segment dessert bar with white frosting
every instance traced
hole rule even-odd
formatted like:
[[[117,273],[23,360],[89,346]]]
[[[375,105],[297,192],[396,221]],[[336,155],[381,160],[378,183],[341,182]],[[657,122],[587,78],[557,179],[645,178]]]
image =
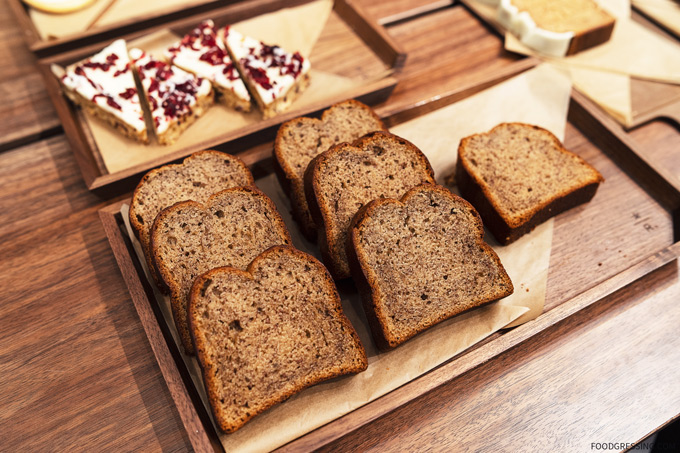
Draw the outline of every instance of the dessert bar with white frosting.
[[[218,35],[212,20],[206,20],[186,35],[178,42],[165,51],[165,57],[170,63],[196,75],[209,80],[220,95],[220,100],[226,105],[239,111],[250,111],[251,103],[251,98],[242,80],[225,47],[223,40]]]
[[[140,49],[135,48],[130,50],[130,55],[145,93],[158,141],[166,145],[174,143],[181,133],[210,107],[214,102],[212,87],[209,81],[152,57]]]

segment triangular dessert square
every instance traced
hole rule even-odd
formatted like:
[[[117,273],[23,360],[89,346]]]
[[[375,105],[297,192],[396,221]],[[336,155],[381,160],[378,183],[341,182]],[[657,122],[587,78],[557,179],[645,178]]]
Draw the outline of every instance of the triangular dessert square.
[[[513,293],[513,286],[495,251],[483,241],[484,231],[480,217],[468,202],[439,185],[426,184],[411,189],[400,200],[384,198],[372,201],[357,214],[350,229],[348,249],[353,275],[361,291],[365,309],[376,343],[383,349],[394,347],[432,326],[455,315]]]
[[[128,137],[144,143],[148,143],[148,136],[142,108],[131,68],[125,41],[120,38],[88,59],[69,66],[61,77],[61,82],[68,96],[92,115],[108,123]]]
[[[211,84],[208,80],[198,77],[179,68],[155,59],[140,49],[134,48],[129,51],[145,94],[158,141],[162,144],[169,145],[175,142],[182,132],[207,110],[215,102]]]
[[[600,173],[580,157],[566,149],[552,133],[540,127],[521,123],[502,123],[486,133],[476,134],[462,139],[459,146],[456,170],[456,183],[463,197],[473,204],[482,217],[484,224],[501,244],[511,243],[549,218],[588,201],[594,196],[599,185],[604,179]]]
[[[256,39],[243,35],[232,28],[228,26],[220,31],[223,35],[228,50],[238,69],[263,113],[264,118],[270,118],[286,110],[297,97],[309,84],[309,71],[311,66],[308,58],[303,57],[299,52],[290,53],[276,45],[268,45]]]
[[[216,29],[212,20],[206,20],[166,51],[165,56],[170,63],[196,75],[209,80],[220,95],[220,100],[229,107],[246,112],[250,111],[251,105],[251,98],[242,80],[225,47],[222,37],[218,36]]]

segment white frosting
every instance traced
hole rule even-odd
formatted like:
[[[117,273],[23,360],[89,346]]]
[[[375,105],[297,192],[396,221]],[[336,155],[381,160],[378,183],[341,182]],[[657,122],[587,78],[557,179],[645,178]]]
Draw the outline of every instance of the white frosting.
[[[224,46],[223,40],[217,36],[212,20],[207,20],[166,51],[165,56],[171,63],[210,81],[219,88],[231,90],[242,100],[249,102],[251,97],[248,92]]]
[[[151,116],[158,134],[162,134],[172,125],[191,113],[192,109],[197,103],[197,99],[210,95],[212,89],[210,82],[206,79],[200,78],[179,68],[153,58],[146,54],[141,50],[136,48],[130,50],[130,56],[133,60],[146,94],[151,112]],[[166,115],[165,101],[176,107],[175,113]],[[189,90],[181,89],[189,86]]]
[[[550,56],[559,57],[565,56],[569,48],[570,43],[574,35],[573,31],[560,33],[543,29],[537,26],[531,17],[529,13],[525,11],[520,13],[517,7],[511,4],[511,0],[501,0],[497,12],[497,19],[501,24],[504,27],[520,39],[521,42],[543,54]]]
[[[140,102],[130,64],[125,41],[121,39],[115,41],[98,53],[86,60],[69,66],[62,78],[62,82],[67,88],[96,103],[98,107],[112,114],[138,131],[144,131],[146,127]]]
[[[250,79],[264,105],[268,105],[286,94],[291,87],[295,85],[296,81],[310,70],[310,64],[309,59],[302,57],[299,53],[291,54],[277,46],[268,46],[256,39],[244,36],[233,29],[229,28],[224,31],[226,44],[233,57],[238,60],[245,76]],[[259,79],[253,75],[259,75]]]

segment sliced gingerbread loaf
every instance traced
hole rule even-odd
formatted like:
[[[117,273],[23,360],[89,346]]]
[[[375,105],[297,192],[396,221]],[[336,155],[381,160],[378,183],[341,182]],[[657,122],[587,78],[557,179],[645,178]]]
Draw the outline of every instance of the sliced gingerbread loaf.
[[[462,196],[475,206],[487,227],[501,244],[511,243],[549,218],[592,199],[599,185],[604,179],[600,173],[580,157],[564,148],[560,141],[550,132],[540,127],[521,123],[502,123],[486,133],[473,135],[460,141],[456,171],[456,182]]]
[[[426,184],[411,189],[400,200],[390,199],[375,200],[363,208],[353,219],[348,242],[348,252],[354,279],[361,291],[364,307],[376,344],[382,349],[393,348],[432,326],[457,314],[509,295],[513,292],[513,285],[494,250],[483,241],[484,231],[480,217],[470,203],[441,186]]]
[[[284,190],[289,195],[294,216],[305,236],[311,239],[315,237],[316,227],[309,211],[304,191],[304,172],[312,159],[332,146],[344,142],[352,142],[369,132],[388,129],[378,116],[367,106],[355,100],[349,100],[334,105],[323,112],[321,119],[302,117],[288,121],[280,127],[275,140],[274,150],[277,166],[277,174]]]
[[[238,187],[219,192],[213,195],[203,204],[193,201],[182,202],[165,209],[157,217],[151,230],[151,247],[156,270],[170,290],[173,316],[185,350],[189,354],[194,353],[187,318],[189,290],[196,276],[216,267],[231,266],[244,270],[258,254],[272,246],[292,243],[289,233],[274,204],[265,194],[252,187]]]
[[[424,183],[435,183],[433,171],[427,158],[416,146],[404,139],[387,132],[373,132],[359,139],[352,144],[342,143],[319,155],[310,163],[305,174],[305,190],[308,203],[320,236],[321,251],[326,264],[335,278],[342,279],[351,276],[346,253],[347,232],[353,217],[362,206],[377,198],[399,198],[411,188]]]
[[[254,179],[247,167],[239,158],[217,151],[208,150],[195,153],[185,159],[182,164],[171,164],[150,171],[143,177],[133,193],[129,211],[129,220],[146,256],[148,266],[156,282],[161,283],[155,271],[150,250],[150,233],[154,220],[160,211],[180,201],[191,200],[204,203],[212,194],[233,187],[254,185]]]
[[[249,265],[246,271],[229,267],[214,269],[198,277],[192,286],[189,313],[190,326],[210,403],[218,426],[225,432],[234,432],[255,416],[307,387],[338,376],[363,371],[367,366],[366,353],[354,329],[344,314],[336,288],[326,269],[314,258],[289,246],[276,246],[262,253]]]

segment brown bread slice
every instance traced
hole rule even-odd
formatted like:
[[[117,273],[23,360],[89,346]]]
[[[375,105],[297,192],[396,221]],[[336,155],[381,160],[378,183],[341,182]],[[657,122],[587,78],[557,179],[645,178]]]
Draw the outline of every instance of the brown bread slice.
[[[305,236],[310,239],[314,239],[317,230],[308,207],[304,191],[304,173],[312,159],[332,146],[344,142],[352,142],[369,132],[388,129],[378,116],[367,106],[355,100],[349,100],[334,105],[323,112],[321,119],[302,117],[291,120],[282,125],[277,134],[274,147],[274,153],[277,165],[277,174],[284,190],[289,196],[294,216]]]
[[[363,371],[367,366],[366,354],[354,329],[344,314],[336,288],[326,269],[314,258],[289,246],[276,246],[262,253],[244,271],[227,267],[212,270],[198,277],[192,287],[189,313],[191,329],[213,413],[219,427],[227,433],[235,431],[253,417],[307,387],[338,376]]]
[[[395,347],[430,327],[459,313],[509,295],[513,292],[513,285],[495,252],[483,241],[484,231],[480,217],[469,203],[441,186],[426,184],[411,189],[400,200],[390,199],[375,200],[363,208],[353,219],[348,244],[348,252],[355,282],[361,290],[364,307],[376,344],[382,349]]]
[[[548,3],[544,0],[512,0],[511,2],[521,12],[526,11],[539,28],[557,33],[570,32],[574,33],[568,48],[566,55],[571,55],[591,47],[604,43],[610,39],[615,23],[615,19],[592,0],[552,0]]]
[[[226,190],[213,195],[203,204],[193,201],[181,202],[163,210],[157,217],[152,227],[151,238],[152,253],[158,274],[170,290],[173,316],[185,350],[190,355],[193,351],[187,317],[189,291],[196,276],[216,267],[231,266],[244,270],[258,254],[274,245],[291,244],[291,238],[273,202],[263,193],[252,187],[240,187]]]
[[[150,235],[152,224],[160,211],[180,201],[189,200],[204,202],[210,195],[228,188],[250,185],[254,185],[254,178],[244,163],[237,157],[216,151],[209,150],[197,152],[186,158],[182,164],[171,164],[150,171],[143,177],[133,193],[129,211],[129,220],[146,256],[148,266],[156,282],[161,283],[155,271],[150,250]]]
[[[387,132],[373,132],[350,144],[344,143],[333,147],[315,158],[309,165],[305,175],[305,190],[310,209],[319,232],[321,251],[325,262],[334,277],[340,279],[350,277],[350,272],[346,251],[347,234],[352,218],[362,206],[377,198],[399,198],[411,188],[422,183],[435,183],[433,171],[427,158],[418,148],[408,141]]]
[[[604,179],[600,173],[577,155],[565,149],[558,139],[550,132],[540,127],[521,123],[502,123],[486,133],[473,135],[460,141],[456,171],[456,182],[462,196],[472,203],[481,215],[485,225],[502,245],[511,243],[549,218],[590,200],[594,195],[599,185]]]

